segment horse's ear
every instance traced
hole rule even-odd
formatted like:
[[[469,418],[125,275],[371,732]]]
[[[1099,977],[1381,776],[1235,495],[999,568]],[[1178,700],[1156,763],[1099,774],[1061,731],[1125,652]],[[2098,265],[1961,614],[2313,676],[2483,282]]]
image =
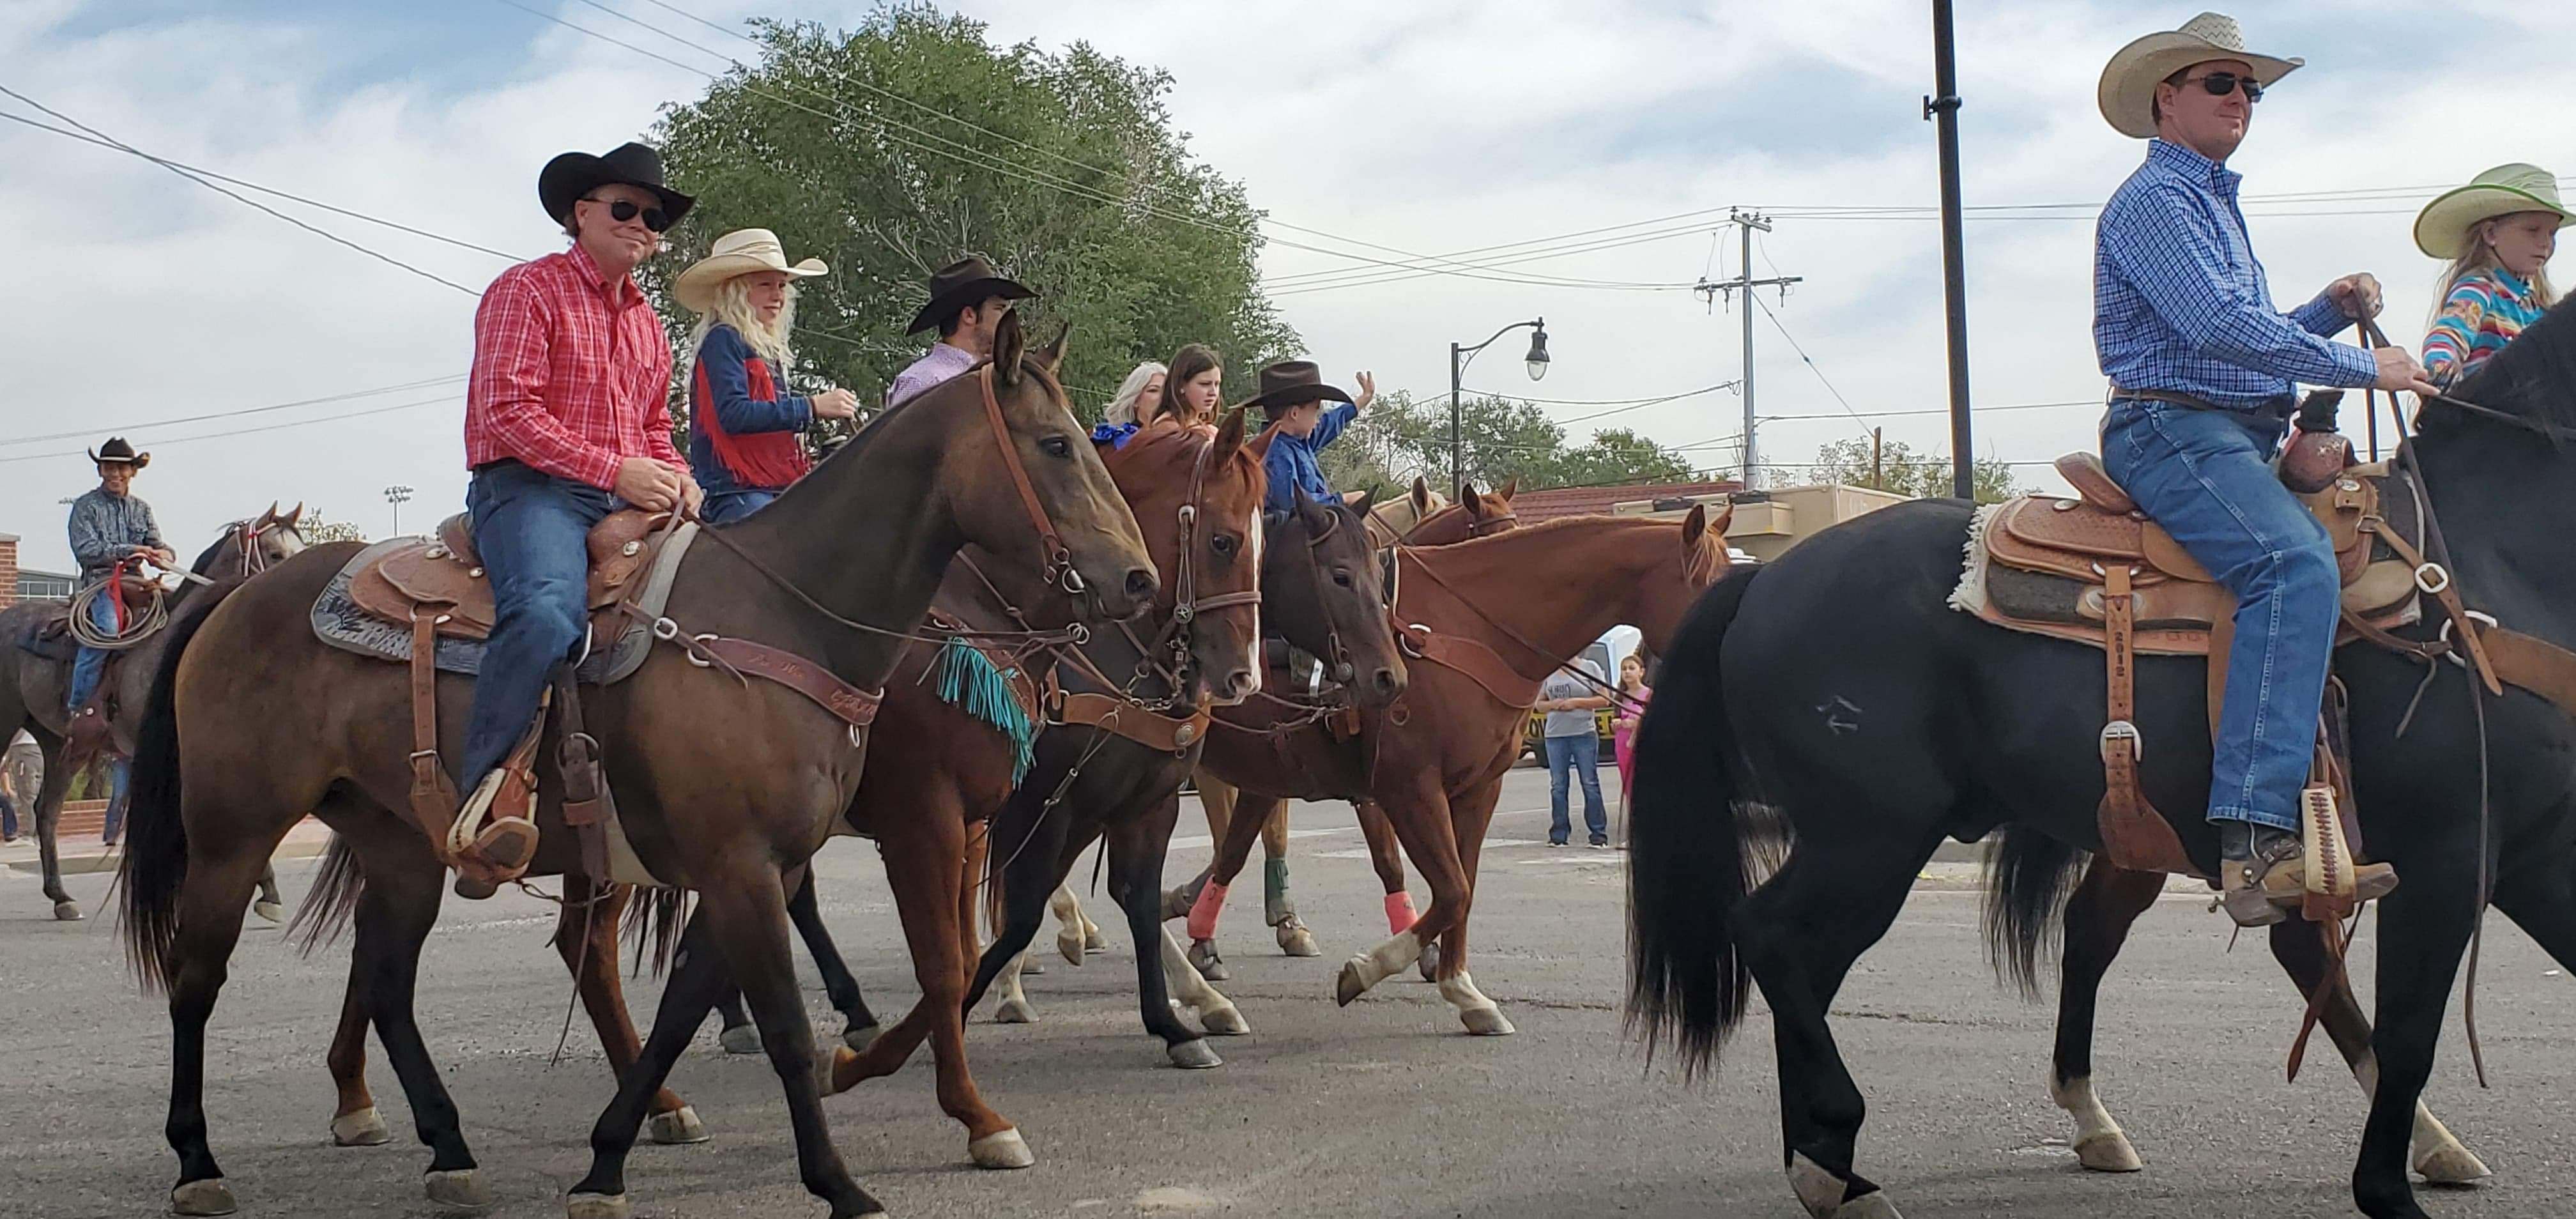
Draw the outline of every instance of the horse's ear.
[[[1516,495],[1517,487],[1517,476],[1513,476],[1498,493],[1499,497],[1508,504]]]
[[[1355,513],[1363,516],[1367,514],[1372,496],[1372,491],[1362,490],[1344,497],[1344,506]]]
[[[1278,434],[1275,428],[1266,428],[1246,442],[1244,446],[1256,460],[1265,462],[1273,441]]]
[[[1722,543],[1727,529],[1731,522],[1733,507],[1731,502],[1722,505],[1714,518],[1708,524],[1708,530]]]
[[[1410,499],[1417,517],[1426,516],[1431,512],[1429,487],[1424,477],[1417,475],[1410,488]]]
[[[1219,460],[1227,459],[1244,444],[1245,412],[1239,407],[1225,413],[1217,431],[1211,456]]]
[[[304,509],[304,505],[300,502],[283,517],[279,518],[279,522],[291,527],[297,524]]]
[[[1487,514],[1487,496],[1476,489],[1470,482],[1462,487],[1463,497],[1461,502],[1470,516],[1482,520]]]
[[[1036,361],[1052,374],[1058,371],[1066,351],[1071,327],[1069,321],[1061,326],[1054,337],[1046,344],[1035,352]]]
[[[264,511],[249,524],[250,532],[256,533],[264,529],[274,518],[274,504],[269,509]]]
[[[1686,558],[1696,554],[1705,539],[1708,525],[1706,504],[1694,504],[1682,522],[1681,548]]]
[[[1022,362],[1026,349],[1026,337],[1016,309],[1005,312],[996,330],[992,356],[993,378],[997,387],[1009,388],[1017,386],[1022,375]]]

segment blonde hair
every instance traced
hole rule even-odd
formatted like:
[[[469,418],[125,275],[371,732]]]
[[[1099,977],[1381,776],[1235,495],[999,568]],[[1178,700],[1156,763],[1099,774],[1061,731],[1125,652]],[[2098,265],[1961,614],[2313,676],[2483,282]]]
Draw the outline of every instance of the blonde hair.
[[[798,288],[791,282],[785,285],[784,302],[774,322],[763,324],[748,299],[744,276],[735,276],[718,285],[712,307],[702,314],[690,334],[690,348],[693,353],[701,347],[707,334],[718,324],[732,328],[760,357],[771,365],[775,377],[783,380],[793,365],[789,341],[793,328]]]
[[[1146,361],[1137,365],[1127,376],[1109,403],[1104,414],[1104,421],[1114,425],[1141,421],[1137,419],[1137,411],[1146,387],[1156,375],[1166,374],[1168,370],[1160,362]]]
[[[2503,266],[2486,234],[2487,225],[2507,218],[2501,215],[2481,220],[2470,226],[2466,236],[2466,248],[2447,265],[2433,303],[2430,325],[2438,325],[2451,292],[2467,277],[2491,270],[2510,272]],[[2545,265],[2526,278],[2532,306],[2546,311],[2556,302],[2556,294],[2548,281]]]

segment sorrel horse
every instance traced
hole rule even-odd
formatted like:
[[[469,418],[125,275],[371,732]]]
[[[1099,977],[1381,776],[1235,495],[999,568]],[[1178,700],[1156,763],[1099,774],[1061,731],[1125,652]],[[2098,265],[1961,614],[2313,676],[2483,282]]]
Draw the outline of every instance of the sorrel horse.
[[[1515,1031],[1495,1002],[1478,990],[1464,967],[1469,909],[1482,840],[1543,678],[1615,624],[1632,624],[1659,651],[1691,603],[1727,567],[1723,512],[1713,524],[1702,506],[1678,522],[1608,516],[1570,517],[1445,546],[1396,548],[1394,621],[1412,676],[1408,695],[1370,728],[1369,757],[1359,757],[1311,726],[1289,736],[1283,749],[1256,732],[1220,730],[1210,735],[1206,764],[1245,791],[1242,809],[1189,916],[1192,938],[1211,938],[1226,886],[1241,869],[1270,806],[1288,798],[1374,800],[1432,891],[1432,903],[1409,928],[1342,965],[1335,1000],[1344,1006],[1387,977],[1416,963],[1424,943],[1442,944],[1434,980],[1470,1034],[1503,1035]],[[1228,714],[1219,723],[1261,730]]]
[[[1035,1161],[1018,1129],[984,1103],[971,1077],[963,1047],[963,993],[973,963],[970,923],[980,875],[967,868],[970,846],[1012,791],[1017,754],[1039,725],[1016,717],[1012,710],[972,696],[978,682],[943,680],[959,659],[982,669],[981,683],[1004,702],[1012,684],[1034,693],[1048,658],[1014,665],[917,645],[899,663],[873,728],[871,749],[856,796],[837,831],[876,840],[923,987],[922,999],[883,1036],[821,925],[810,870],[797,878],[789,908],[841,1009],[850,1016],[843,1040],[860,1054],[837,1053],[832,1092],[897,1068],[929,1038],[942,1106],[968,1128],[970,1158],[981,1167],[1024,1168]],[[1240,411],[1210,432],[1148,432],[1124,448],[1103,452],[1104,466],[1169,576],[1141,628],[1122,625],[1097,633],[1088,648],[1099,671],[1127,675],[1186,709],[1215,701],[1237,701],[1258,687],[1257,578],[1264,551],[1260,514],[1266,441],[1247,445]],[[597,900],[566,902],[556,937],[615,1070],[623,1072],[640,1048],[615,967],[617,926],[631,891],[584,878],[573,883]],[[1039,580],[988,559],[971,567],[961,558],[936,603],[938,614],[962,624],[1001,631],[1030,625],[1011,607],[1053,604]],[[364,1082],[366,1022],[359,999],[370,961],[352,960],[349,1009],[328,1058],[340,1098],[334,1137],[344,1144],[383,1141],[383,1126]],[[328,902],[307,903],[317,935],[360,899],[363,878],[349,875],[357,859],[335,847],[316,893],[329,891]],[[658,1142],[697,1142],[706,1136],[695,1114],[666,1088],[653,1101],[649,1130]],[[1053,784],[1042,752],[1026,785]],[[1016,715],[1042,717],[1054,710],[1033,697]],[[718,1007],[738,1011],[739,995],[729,990]],[[747,1019],[741,1024],[753,1050],[761,1046]]]
[[[1883,1190],[1854,1170],[1864,1104],[1827,1027],[1827,1008],[1850,966],[1894,921],[1920,865],[1942,838],[2043,837],[2003,880],[2023,887],[2057,883],[2098,846],[2102,654],[2079,645],[1995,629],[1948,608],[1970,510],[1957,501],[1901,504],[1822,531],[1755,574],[1728,579],[1696,609],[1664,663],[1642,730],[1632,826],[1630,1013],[1650,1046],[1675,1043],[1687,1069],[1709,1067],[1758,983],[1772,1011],[1779,1051],[1785,1156],[1793,1188],[1813,1215],[1893,1215]],[[2407,1182],[2407,1152],[2458,965],[2485,908],[2485,893],[2562,964],[2576,966],[2576,866],[2567,829],[2576,729],[2567,712],[2516,686],[2497,696],[2458,674],[2372,645],[2341,648],[2334,669],[2349,694],[2354,789],[2367,848],[2402,878],[2380,909],[2374,1088],[2353,1177],[2355,1202],[2371,1219],[2426,1219]],[[2560,561],[2576,490],[2576,310],[2561,304],[2446,398],[2423,405],[2411,450],[2448,543],[2448,573],[2470,606],[2557,647],[2576,642],[2576,568]],[[2203,663],[2149,656],[2136,668],[2149,800],[2164,811],[2203,808],[2211,765]],[[1758,802],[1792,840],[1784,864],[1760,884]],[[2215,835],[2197,816],[2174,826],[2197,865],[2213,866]],[[2401,633],[2418,643],[2441,637],[2440,612]],[[1999,899],[2043,912],[2054,900],[2025,890]]]
[[[41,791],[19,795],[31,802],[31,830],[38,842],[44,892],[58,920],[79,920],[83,913],[62,882],[57,843],[59,811],[72,779],[100,750],[76,751],[66,737],[70,717],[65,708],[71,670],[70,641],[64,640],[60,659],[36,651],[38,633],[62,611],[53,603],[27,602],[0,611],[0,742],[24,728],[37,744],[44,764]],[[173,621],[183,614],[200,614],[242,581],[304,548],[297,526],[303,505],[281,515],[274,504],[256,517],[231,523],[189,567],[190,576],[166,595],[165,606]],[[104,750],[128,754],[148,701],[150,685],[172,632],[166,627],[120,654],[103,680],[110,736]],[[263,874],[258,912],[273,923],[283,916],[273,874]]]
[[[252,877],[294,820],[314,813],[351,843],[367,867],[368,928],[390,941],[358,946],[377,965],[366,1003],[433,1154],[426,1187],[433,1199],[474,1203],[488,1197],[409,1007],[420,945],[438,909],[438,872],[417,867],[430,845],[408,816],[408,683],[403,669],[322,645],[305,626],[311,604],[354,549],[337,545],[313,549],[253,579],[172,646],[141,737],[128,853],[121,873],[128,951],[147,984],[168,986],[176,1045],[168,1135],[182,1166],[171,1204],[182,1214],[229,1213],[235,1202],[207,1144],[202,1097],[204,1034]],[[1054,373],[1061,346],[1030,353],[1014,316],[998,332],[994,360],[888,412],[758,515],[705,535],[684,557],[664,615],[676,637],[751,640],[807,659],[861,690],[882,689],[955,553],[973,543],[1005,564],[1044,568],[1081,597],[1070,613],[1116,620],[1144,607],[1158,584],[1135,524],[1070,413]],[[819,844],[860,783],[866,739],[842,717],[776,682],[751,682],[676,646],[656,649],[635,675],[585,699],[633,852],[654,875],[700,896],[649,1041],[592,1130],[593,1163],[566,1203],[572,1219],[625,1215],[624,1162],[660,1084],[728,978],[746,988],[789,1105],[803,1182],[840,1219],[880,1213],[831,1146],[788,949],[784,880]],[[532,874],[561,875],[581,854],[554,798],[540,803],[547,829]],[[470,685],[439,682],[449,735],[465,722]],[[227,671],[216,661],[258,640],[268,661],[258,672]]]

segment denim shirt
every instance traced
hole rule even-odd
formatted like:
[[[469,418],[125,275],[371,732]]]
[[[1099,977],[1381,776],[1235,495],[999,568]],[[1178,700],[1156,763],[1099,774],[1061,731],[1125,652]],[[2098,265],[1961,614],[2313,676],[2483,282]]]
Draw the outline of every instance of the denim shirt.
[[[1320,503],[1341,503],[1341,497],[1326,485],[1315,454],[1333,442],[1357,416],[1357,406],[1343,402],[1321,412],[1314,430],[1307,437],[1296,437],[1283,432],[1274,435],[1264,463],[1268,481],[1264,507],[1267,514],[1283,514],[1293,509],[1295,491],[1302,490],[1308,500]]]
[[[101,486],[78,498],[72,506],[68,523],[69,542],[84,585],[106,577],[117,562],[143,548],[164,545],[150,506],[133,494],[112,495]]]

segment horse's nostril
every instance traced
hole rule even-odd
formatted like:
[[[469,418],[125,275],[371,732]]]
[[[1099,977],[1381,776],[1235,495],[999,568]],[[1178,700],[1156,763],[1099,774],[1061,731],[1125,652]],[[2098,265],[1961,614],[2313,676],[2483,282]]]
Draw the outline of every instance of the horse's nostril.
[[[1125,578],[1124,585],[1127,594],[1140,603],[1151,599],[1157,590],[1158,580],[1156,573],[1151,568],[1138,567],[1130,569]]]
[[[1379,693],[1390,694],[1397,692],[1398,686],[1392,669],[1382,668],[1374,672],[1374,684]]]

